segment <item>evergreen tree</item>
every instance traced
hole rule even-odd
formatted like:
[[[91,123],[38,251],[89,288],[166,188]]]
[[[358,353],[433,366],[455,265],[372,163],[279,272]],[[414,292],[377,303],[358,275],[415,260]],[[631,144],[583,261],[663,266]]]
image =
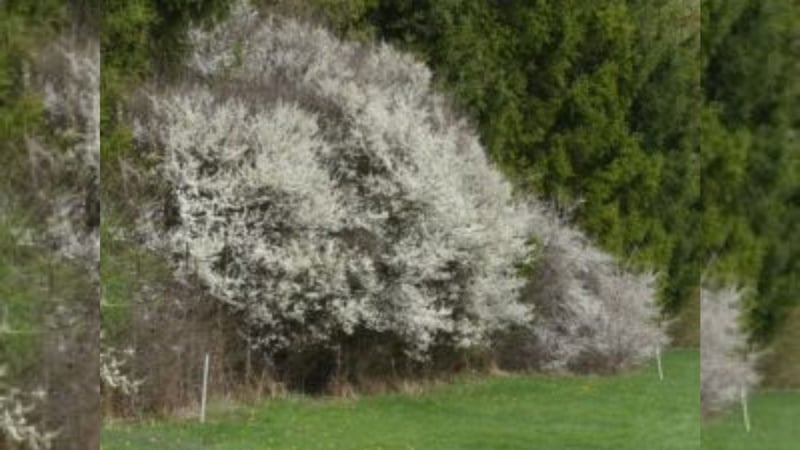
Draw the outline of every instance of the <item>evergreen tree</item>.
[[[800,209],[800,147],[797,136],[800,119],[800,80],[796,75],[800,66],[800,4],[793,0],[768,2],[744,1],[705,1],[703,9],[703,85],[706,103],[703,115],[703,247],[705,259],[712,263],[711,274],[719,279],[730,279],[752,286],[748,304],[750,326],[756,339],[768,339],[775,333],[795,298],[799,285],[796,279],[800,259],[800,243],[791,238],[797,235],[797,220]]]

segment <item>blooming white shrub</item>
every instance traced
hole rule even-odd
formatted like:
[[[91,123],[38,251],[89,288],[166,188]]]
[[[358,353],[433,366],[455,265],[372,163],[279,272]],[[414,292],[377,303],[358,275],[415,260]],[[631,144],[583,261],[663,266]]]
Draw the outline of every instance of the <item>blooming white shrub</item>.
[[[423,359],[433,344],[460,348],[484,345],[494,331],[530,321],[530,308],[517,300],[523,281],[514,265],[527,257],[531,218],[526,206],[515,203],[508,182],[488,163],[478,139],[466,123],[453,117],[443,97],[432,90],[429,71],[414,59],[383,45],[373,47],[341,42],[322,29],[275,17],[257,18],[252,11],[241,7],[232,18],[213,31],[196,31],[192,66],[206,80],[173,87],[154,87],[149,93],[149,110],[135,128],[142,147],[163,149],[161,175],[170,183],[175,220],[166,237],[184,270],[197,275],[218,298],[239,310],[255,340],[270,350],[334,344],[357,330],[391,334],[403,342],[408,355]]]
[[[628,367],[653,356],[656,350],[669,344],[665,324],[660,321],[655,274],[625,271],[614,258],[594,245],[580,232],[562,221],[551,210],[537,209],[534,214],[535,220],[534,233],[540,244],[539,253],[528,293],[538,312],[530,338],[535,342],[525,344],[537,367],[551,370],[596,371],[616,370]]]
[[[716,411],[739,398],[741,390],[748,391],[760,381],[755,368],[759,356],[747,350],[748,337],[742,326],[742,292],[730,287],[719,289],[703,288],[701,294],[701,408],[707,412]]]
[[[43,100],[43,120],[26,130],[25,145],[21,145],[9,159],[14,162],[13,184],[3,193],[0,208],[6,207],[10,217],[20,218],[25,229],[11,231],[18,239],[11,245],[25,248],[21,256],[9,255],[12,266],[17,264],[26,277],[9,280],[25,289],[21,292],[37,315],[21,319],[24,328],[35,331],[34,347],[12,360],[14,374],[23,374],[28,378],[22,383],[16,378],[10,381],[19,386],[41,384],[48,397],[33,402],[28,394],[6,396],[4,420],[12,448],[44,448],[50,446],[61,448],[89,448],[99,427],[97,401],[97,346],[99,283],[99,211],[98,188],[99,132],[99,44],[90,38],[80,36],[72,29],[35,51],[29,65],[24,65],[21,88]],[[37,431],[57,427],[61,428],[58,436]]]
[[[118,392],[125,396],[130,396],[136,394],[143,381],[134,379],[131,376],[126,370],[126,366],[130,357],[133,356],[133,350],[121,351],[109,346],[103,346],[100,351],[100,374],[101,388]]]
[[[52,136],[48,140],[32,136],[28,138],[27,144],[34,187],[38,194],[37,203],[48,206],[45,237],[48,245],[56,249],[60,256],[85,264],[95,270],[99,261],[99,201],[98,197],[100,93],[99,85],[100,63],[99,44],[95,41],[63,35],[40,52],[33,68],[32,78],[33,88],[43,96],[48,128]]]
[[[44,394],[40,392],[26,393],[18,389],[6,386],[3,382],[6,370],[3,366],[0,366],[0,445],[4,439],[30,450],[45,450],[51,448],[52,442],[58,433],[43,430],[33,423],[31,418],[40,404]]]

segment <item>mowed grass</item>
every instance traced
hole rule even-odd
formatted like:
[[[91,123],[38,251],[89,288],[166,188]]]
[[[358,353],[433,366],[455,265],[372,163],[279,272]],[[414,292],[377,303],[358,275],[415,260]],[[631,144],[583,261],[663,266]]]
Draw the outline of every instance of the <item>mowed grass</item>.
[[[188,419],[143,423],[110,423],[102,434],[102,449],[169,450],[209,449],[220,450],[314,449],[392,450],[397,449],[437,450],[497,450],[510,449],[575,450],[683,450],[698,449],[700,441],[698,351],[677,350],[664,355],[665,381],[659,382],[654,364],[623,375],[604,377],[563,377],[532,375],[500,375],[481,379],[465,378],[452,384],[430,388],[427,392],[418,395],[398,394],[367,396],[352,400],[295,397],[268,401],[256,407],[238,407],[213,411],[205,425]]]
[[[757,393],[750,398],[748,402],[752,429],[749,434],[745,430],[741,408],[737,405],[721,416],[707,421],[702,428],[702,450],[800,450],[800,391],[788,392],[771,391]]]

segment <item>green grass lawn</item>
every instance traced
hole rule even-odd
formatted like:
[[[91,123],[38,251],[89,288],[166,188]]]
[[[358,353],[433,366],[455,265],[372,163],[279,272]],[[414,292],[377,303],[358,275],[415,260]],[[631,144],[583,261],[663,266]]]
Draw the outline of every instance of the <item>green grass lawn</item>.
[[[741,410],[738,405],[722,416],[707,421],[702,428],[702,450],[795,450],[800,449],[800,392],[772,392],[756,393],[749,401],[749,408],[752,428],[750,434],[745,431]]]
[[[451,385],[436,387],[421,395],[396,394],[365,397],[356,400],[293,398],[269,401],[259,406],[213,411],[205,426],[189,419],[147,423],[115,423],[106,426],[102,436],[102,449],[173,450],[205,449],[224,450],[287,449],[336,449],[501,450],[506,449],[585,450],[686,450],[697,449],[700,437],[698,351],[680,350],[665,355],[665,382],[659,382],[653,365],[620,376],[600,377],[496,376],[484,379],[464,379]]]

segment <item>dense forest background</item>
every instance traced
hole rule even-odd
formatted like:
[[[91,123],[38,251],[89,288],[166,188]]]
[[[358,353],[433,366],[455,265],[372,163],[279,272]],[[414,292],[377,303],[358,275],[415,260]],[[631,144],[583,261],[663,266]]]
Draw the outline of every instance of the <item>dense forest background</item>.
[[[695,160],[699,146],[699,125],[695,119],[699,109],[699,12],[686,2],[604,2],[601,7],[580,2],[336,2],[262,2],[264,8],[306,16],[327,23],[345,37],[355,39],[383,39],[415,53],[431,66],[442,89],[453,95],[461,108],[474,120],[490,154],[521,189],[540,193],[573,217],[606,248],[638,265],[655,267],[664,272],[664,306],[669,314],[679,311],[696,291],[700,259],[695,230],[699,229],[699,166]],[[163,53],[183,47],[181,31],[191,19],[214,19],[225,11],[225,2],[201,2],[180,14],[143,2],[127,2],[107,11],[103,29],[104,45],[104,102],[114,103],[118,86],[153,73],[170,77],[174,58]],[[104,141],[104,156],[124,151],[124,131],[114,128],[120,140]],[[104,128],[114,124],[112,108],[105,108]],[[133,49],[129,52],[115,51],[120,47]]]
[[[711,283],[732,283],[748,288],[748,323],[755,343],[787,342],[787,318],[796,306],[800,260],[800,170],[797,131],[800,126],[800,66],[800,2],[793,0],[766,2],[755,0],[706,1],[678,0],[524,1],[400,0],[258,0],[263,9],[298,15],[326,24],[343,37],[359,40],[381,39],[416,54],[433,69],[438,84],[475,123],[491,156],[521,191],[536,192],[566,212],[602,246],[639,267],[651,267],[663,273],[662,300],[667,315],[696,314],[701,277]],[[180,77],[178,64],[187,47],[186,29],[193,24],[209,24],[224,17],[232,3],[220,0],[105,0],[99,24],[87,18],[94,5],[91,1],[3,2],[0,24],[0,139],[5,172],[3,189],[22,190],[26,161],[13,153],[31,127],[42,127],[40,102],[24,88],[23,66],[39,45],[80,18],[87,30],[99,29],[102,44],[101,177],[104,217],[114,221],[125,214],[114,205],[123,205],[119,158],[132,152],[132,132],[119,115],[128,94],[146,79]],[[697,320],[677,332],[680,338],[691,335]]]
[[[260,1],[262,8],[307,16],[354,40],[381,39],[412,51],[433,68],[439,84],[477,124],[490,155],[522,189],[536,192],[570,213],[582,227],[608,249],[638,265],[654,267],[665,273],[663,297],[666,312],[676,313],[694,300],[701,275],[751,288],[750,324],[758,340],[769,340],[792,305],[798,248],[791,238],[797,213],[798,187],[796,130],[798,123],[797,95],[798,19],[797,2],[722,1],[656,1],[652,0],[587,2],[310,0]],[[170,76],[185,44],[185,28],[193,21],[212,21],[225,15],[229,1],[178,2],[109,2],[104,11],[103,36],[105,93],[114,94],[124,85],[151,75]],[[123,139],[104,142],[104,158],[124,149]],[[114,126],[113,108],[104,108],[104,130],[125,134]],[[108,106],[120,98],[107,94],[103,97]]]

